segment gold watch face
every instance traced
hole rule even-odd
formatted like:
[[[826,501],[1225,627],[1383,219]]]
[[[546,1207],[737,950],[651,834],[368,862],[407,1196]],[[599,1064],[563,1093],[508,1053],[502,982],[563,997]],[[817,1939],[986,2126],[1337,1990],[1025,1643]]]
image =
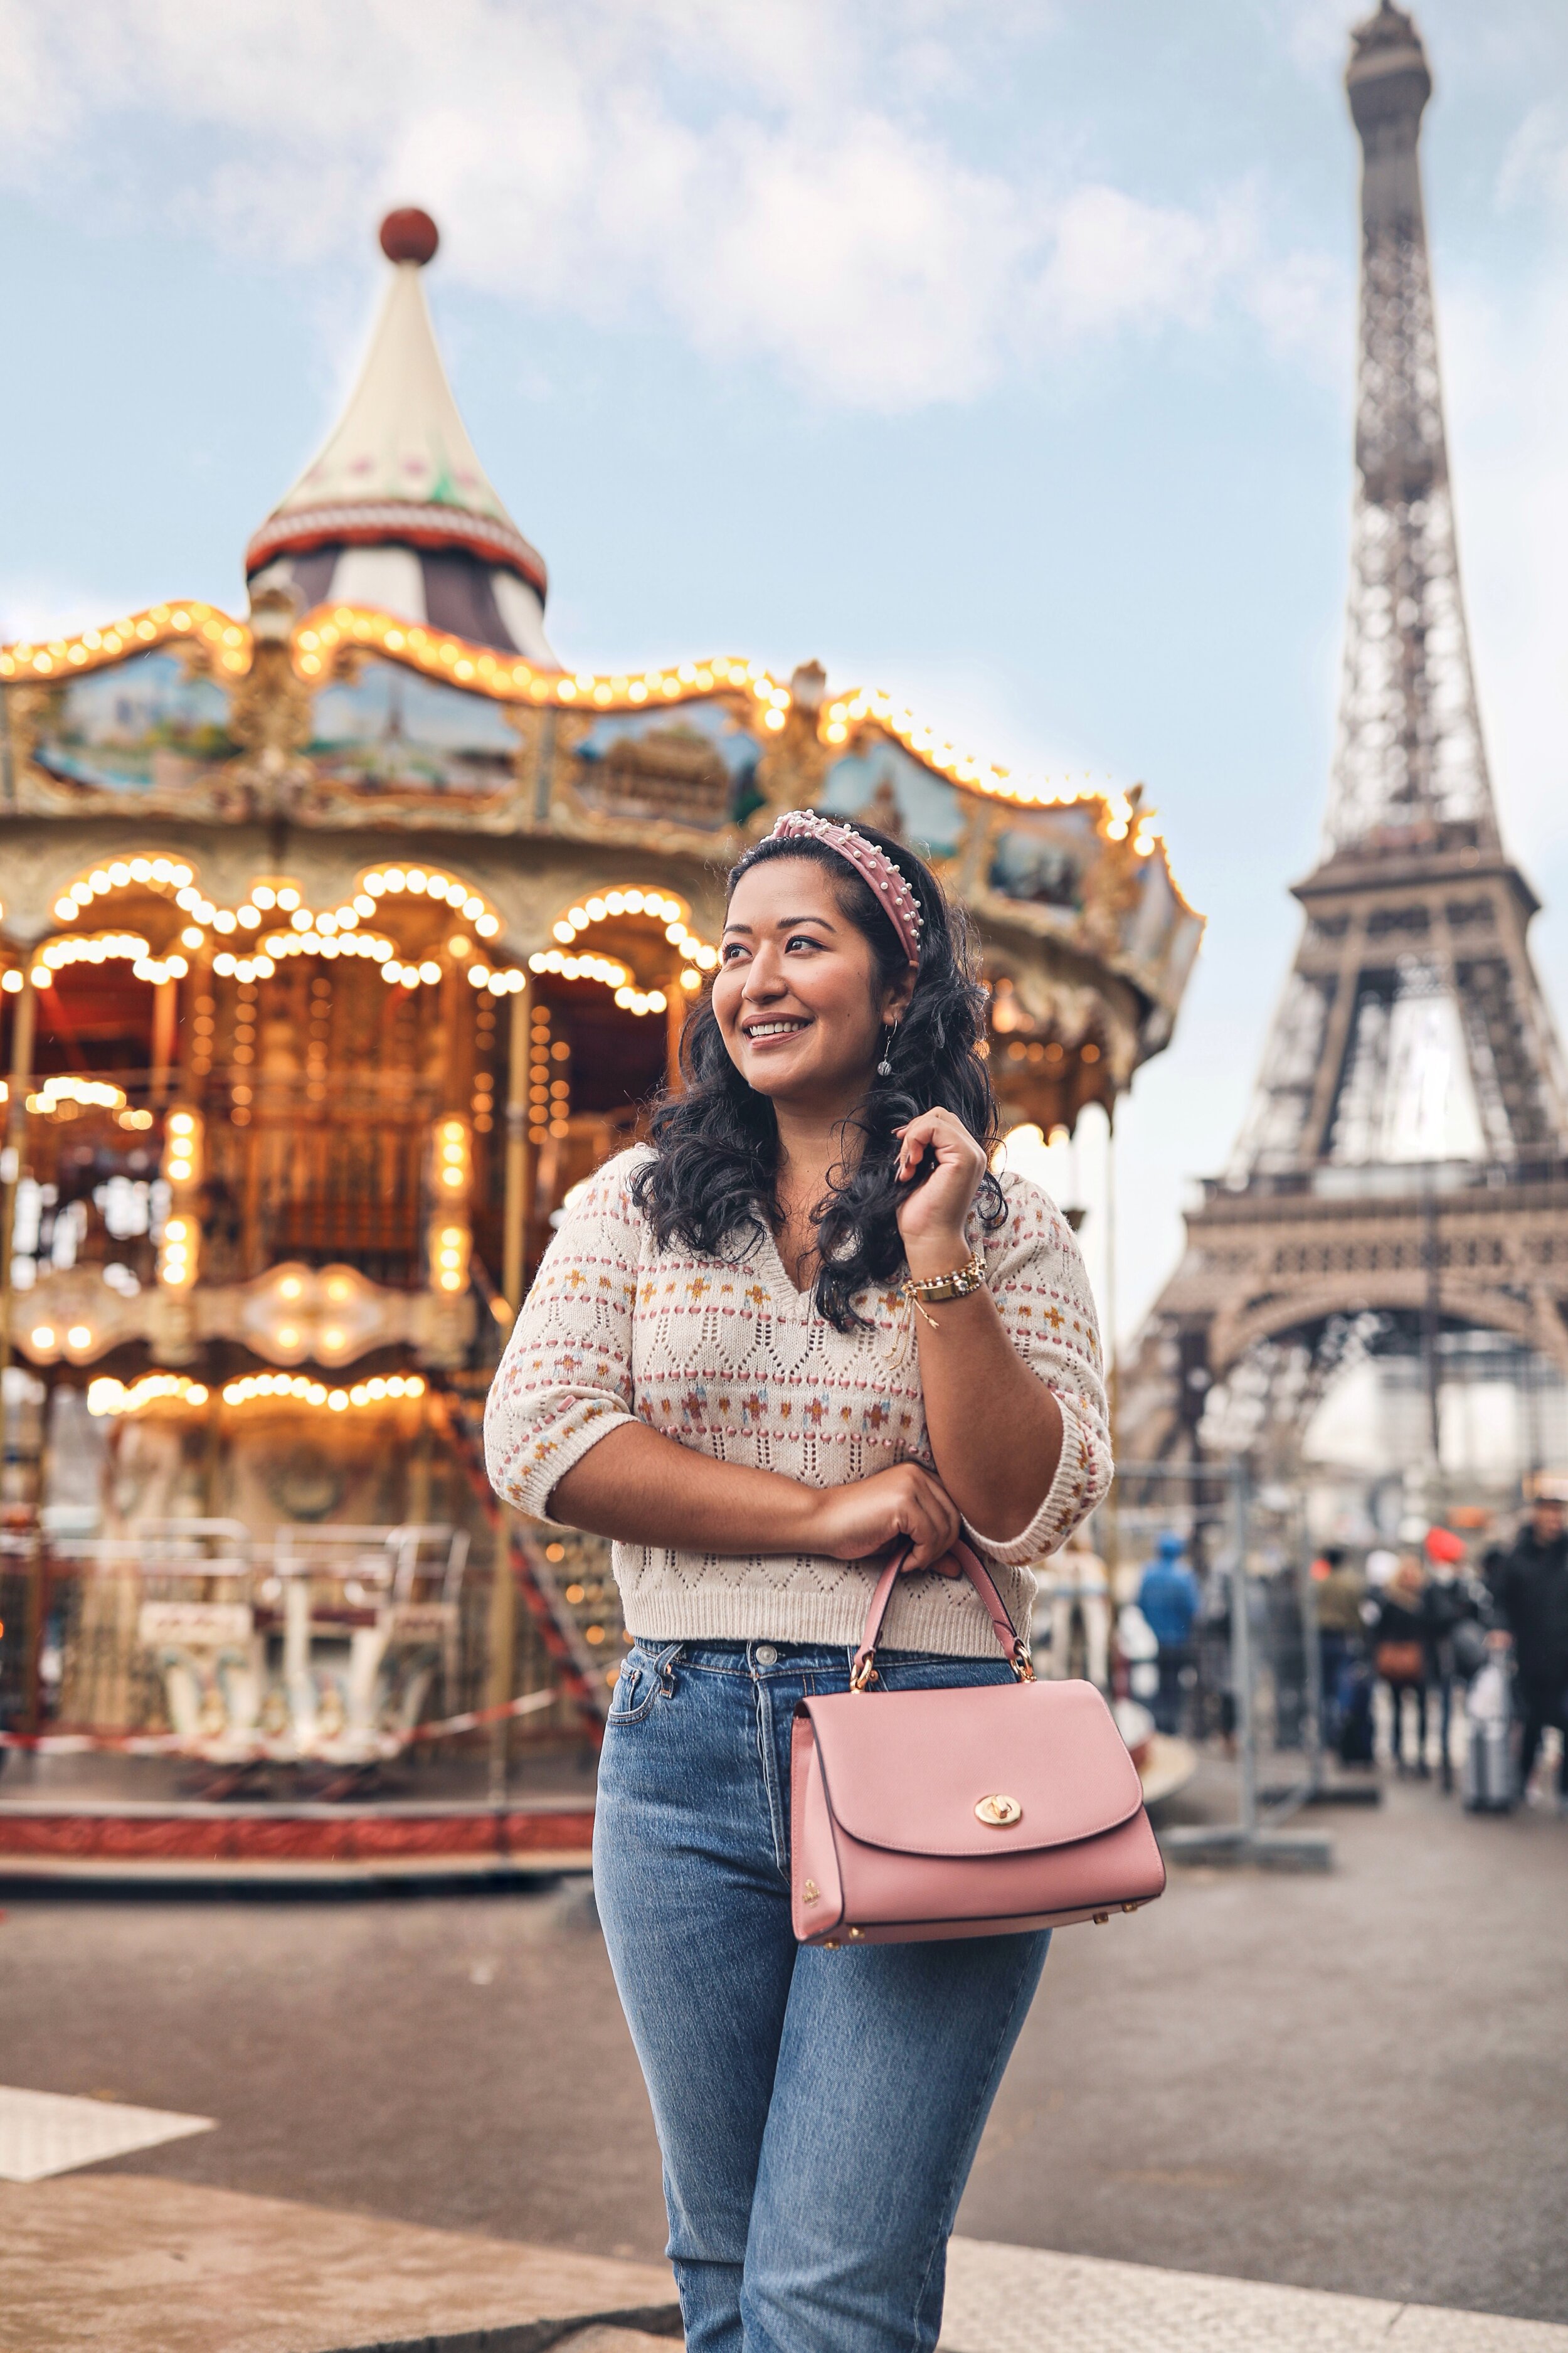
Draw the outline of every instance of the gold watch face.
[[[973,1810],[977,1819],[988,1827],[1004,1828],[1012,1826],[1020,1821],[1023,1810],[1020,1801],[1004,1792],[985,1795],[975,1804]]]

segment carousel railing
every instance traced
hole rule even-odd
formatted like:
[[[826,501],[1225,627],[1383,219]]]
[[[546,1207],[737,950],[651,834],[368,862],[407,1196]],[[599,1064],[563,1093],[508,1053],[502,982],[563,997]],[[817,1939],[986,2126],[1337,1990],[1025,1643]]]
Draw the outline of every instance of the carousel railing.
[[[9,1666],[9,1728],[54,1726],[104,1736],[165,1733],[212,1758],[256,1754],[276,1760],[369,1761],[394,1754],[435,1709],[447,1715],[482,1704],[487,1690],[486,1596],[468,1577],[468,1532],[445,1524],[289,1525],[259,1538],[239,1522],[190,1517],[147,1524],[122,1536],[75,1540],[16,1535],[0,1564],[20,1638],[0,1644]]]

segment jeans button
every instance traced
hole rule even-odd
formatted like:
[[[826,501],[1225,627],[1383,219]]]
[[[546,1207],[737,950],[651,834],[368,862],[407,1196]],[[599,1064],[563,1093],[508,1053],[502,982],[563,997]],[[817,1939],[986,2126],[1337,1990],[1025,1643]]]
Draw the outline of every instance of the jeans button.
[[[756,1662],[760,1666],[770,1667],[777,1662],[778,1655],[777,1648],[768,1643],[762,1643],[756,1647],[754,1654]]]

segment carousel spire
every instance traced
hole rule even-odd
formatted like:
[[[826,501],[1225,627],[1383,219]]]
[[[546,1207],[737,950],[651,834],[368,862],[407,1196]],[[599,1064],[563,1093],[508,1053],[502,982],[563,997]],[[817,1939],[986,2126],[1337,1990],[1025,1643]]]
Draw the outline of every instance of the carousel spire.
[[[385,216],[379,241],[395,271],[362,373],[343,415],[324,448],[253,538],[245,559],[250,589],[291,587],[306,609],[331,600],[372,606],[554,669],[559,666],[542,631],[547,577],[544,561],[516,528],[486,476],[458,411],[437,344],[419,275],[439,245],[437,225],[422,209],[400,208]]]

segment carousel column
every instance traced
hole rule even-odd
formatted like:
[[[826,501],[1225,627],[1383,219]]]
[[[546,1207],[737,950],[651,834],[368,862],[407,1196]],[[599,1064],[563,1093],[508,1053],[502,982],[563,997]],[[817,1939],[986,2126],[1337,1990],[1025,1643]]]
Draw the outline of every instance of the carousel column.
[[[27,1119],[26,1098],[31,1078],[36,1029],[37,991],[29,974],[7,975],[20,982],[13,1012],[12,1051],[3,1153],[0,1156],[0,1459],[3,1455],[8,1419],[3,1401],[4,1375],[11,1366],[13,1296],[12,1255],[16,1204]]]
[[[680,1086],[679,1050],[684,1025],[689,1007],[689,1000],[681,983],[682,965],[678,963],[666,984],[667,1004],[666,1084],[670,1094],[677,1092]]]
[[[505,1136],[502,1286],[509,1332],[521,1307],[526,1276],[527,1207],[530,1187],[527,1106],[531,990],[527,984],[510,998]],[[489,1628],[489,1704],[500,1707],[513,1697],[516,1630],[516,1597],[511,1561],[512,1512],[500,1501],[497,1512]],[[505,1801],[510,1766],[510,1718],[501,1718],[492,1729],[490,1750],[491,1801]]]
[[[12,1051],[3,1154],[0,1157],[0,1478],[4,1475],[9,1443],[9,1411],[4,1394],[12,1359],[12,1252],[16,1193],[20,1176],[27,1115],[26,1097],[31,1079],[36,1027],[37,992],[29,974],[23,971],[13,1015]],[[24,1729],[36,1733],[39,1725],[39,1685],[37,1671],[47,1597],[47,1564],[37,1526],[31,1535],[26,1630],[26,1695]]]
[[[505,1126],[505,1189],[504,1193],[502,1290],[507,1308],[508,1331],[521,1304],[526,1276],[527,1212],[531,1188],[528,1134],[528,1103],[532,990],[527,983],[511,997]]]
[[[153,1109],[161,1109],[168,1096],[172,1069],[174,1063],[177,1029],[179,983],[172,975],[156,985],[154,995],[152,1043],[151,1095]]]

